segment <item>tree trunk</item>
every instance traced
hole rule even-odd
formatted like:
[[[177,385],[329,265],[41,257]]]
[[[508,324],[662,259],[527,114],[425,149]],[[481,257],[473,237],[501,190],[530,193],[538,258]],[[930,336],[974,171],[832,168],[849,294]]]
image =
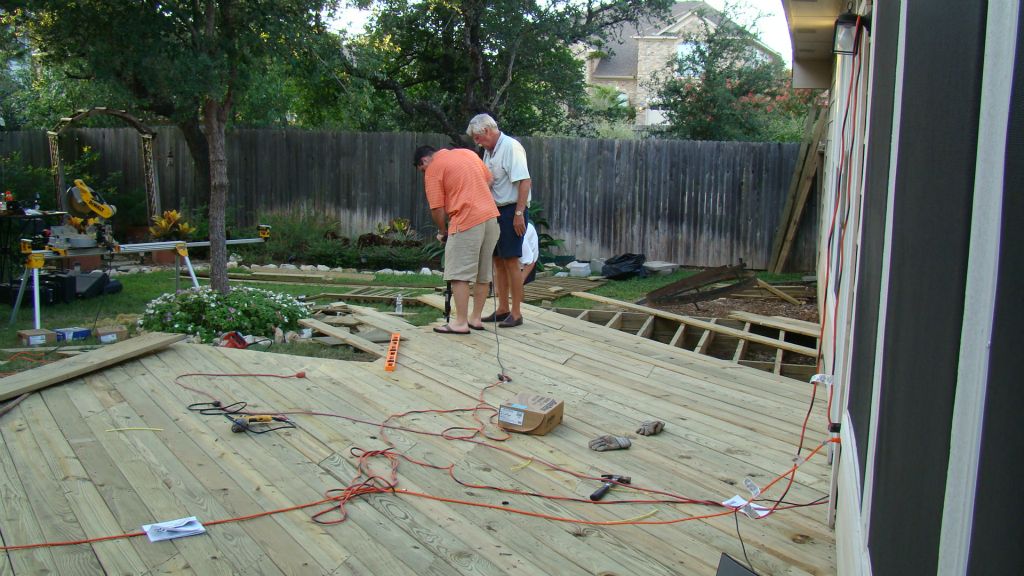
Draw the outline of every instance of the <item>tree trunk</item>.
[[[196,174],[196,196],[202,203],[207,204],[206,209],[210,209],[207,202],[210,192],[210,152],[206,136],[203,132],[201,123],[196,116],[188,120],[176,123],[178,127],[182,132],[194,163]]]
[[[224,103],[208,97],[203,106],[204,129],[209,149],[210,187],[209,206],[210,274],[211,288],[225,294],[228,290],[226,232],[225,221],[228,187],[229,183],[228,179],[225,140],[225,130],[227,118],[230,112],[230,98]]]

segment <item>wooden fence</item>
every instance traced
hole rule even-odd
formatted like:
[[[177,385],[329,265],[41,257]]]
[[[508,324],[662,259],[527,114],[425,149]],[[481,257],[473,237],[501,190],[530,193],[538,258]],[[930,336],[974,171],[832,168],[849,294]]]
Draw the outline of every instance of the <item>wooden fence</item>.
[[[521,138],[527,152],[533,183],[533,202],[544,209],[553,237],[565,239],[564,253],[586,259],[630,252],[645,254],[649,260],[664,260],[694,266],[733,264],[742,258],[750,267],[762,269],[769,264],[772,241],[782,211],[798,151],[798,144],[548,138]],[[445,137],[437,134],[365,133],[260,129],[231,131],[227,142],[230,182],[229,208],[235,221],[250,224],[266,213],[320,215],[337,221],[342,234],[357,235],[395,217],[408,217],[418,229],[431,225],[420,176],[411,163],[412,152],[418,144],[446,145]],[[141,147],[137,133],[127,127],[70,130],[62,138],[62,152],[67,160],[75,160],[84,145],[100,151],[100,174],[121,171],[126,187],[143,189]],[[155,148],[158,184],[164,209],[206,204],[197,192],[195,170],[184,139],[175,127],[159,127]],[[45,133],[41,132],[0,132],[0,156],[19,150],[24,160],[39,167],[50,165]],[[811,200],[788,268],[805,271],[814,269],[818,209]]]

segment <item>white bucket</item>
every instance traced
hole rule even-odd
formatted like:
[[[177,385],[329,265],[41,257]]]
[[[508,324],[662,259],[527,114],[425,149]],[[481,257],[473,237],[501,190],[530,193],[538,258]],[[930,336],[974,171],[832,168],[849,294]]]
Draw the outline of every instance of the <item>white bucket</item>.
[[[575,261],[568,264],[568,269],[570,277],[588,277],[591,272],[590,264],[587,262],[577,262]]]

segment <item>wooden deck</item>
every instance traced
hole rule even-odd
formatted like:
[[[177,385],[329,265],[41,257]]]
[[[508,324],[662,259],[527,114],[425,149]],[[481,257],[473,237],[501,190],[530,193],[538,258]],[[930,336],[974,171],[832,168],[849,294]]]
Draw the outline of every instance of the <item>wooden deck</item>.
[[[33,393],[0,419],[0,531],[5,546],[95,538],[139,531],[142,524],[193,516],[205,523],[315,502],[329,490],[348,486],[356,472],[352,448],[385,449],[378,427],[330,417],[294,416],[298,429],[258,435],[231,432],[227,419],[188,411],[187,405],[207,399],[174,383],[184,373],[306,373],[305,379],[190,377],[180,380],[227,402],[247,401],[251,410],[330,412],[377,422],[401,410],[472,407],[481,389],[497,380],[496,352],[512,380],[487,394],[494,406],[524,390],[565,400],[565,422],[545,437],[515,435],[500,446],[589,475],[631,475],[633,484],[703,500],[722,501],[734,495],[749,496],[742,482],[747,476],[763,487],[790,466],[810,397],[810,385],[708,357],[527,305],[522,327],[460,336],[440,335],[361,308],[363,321],[403,333],[396,371],[384,372],[382,363],[352,363],[183,344]],[[371,494],[351,501],[345,523],[323,526],[310,519],[324,505],[208,527],[207,534],[158,543],[135,537],[88,544],[5,552],[0,574],[423,574],[624,575],[714,574],[722,551],[743,561],[734,515],[662,525],[591,525],[567,523],[402,494]],[[386,433],[401,453],[442,466],[452,463],[460,480],[584,499],[600,485],[482,445],[393,430]],[[782,510],[760,521],[738,516],[746,552],[758,574],[835,574],[835,546],[822,506]],[[722,512],[722,508],[701,505],[655,504],[596,505],[519,496],[458,485],[445,472],[402,462],[398,471],[399,489],[591,521],[660,521]],[[805,504],[825,496],[830,482],[825,458],[820,454],[801,466],[785,501]],[[403,417],[402,426],[433,431],[473,423],[467,415],[422,415]],[[604,432],[631,435],[631,449],[599,453],[587,449],[587,441]],[[819,395],[804,453],[823,439],[824,408]],[[646,438],[633,433],[639,422],[656,418],[668,422],[663,434]],[[616,487],[605,501],[644,496]],[[778,498],[786,484],[780,481],[765,496]]]

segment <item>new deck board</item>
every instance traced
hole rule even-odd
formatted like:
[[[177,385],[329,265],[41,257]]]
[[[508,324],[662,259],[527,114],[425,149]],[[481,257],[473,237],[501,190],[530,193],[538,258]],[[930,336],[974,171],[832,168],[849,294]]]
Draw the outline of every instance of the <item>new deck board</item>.
[[[631,475],[635,485],[717,502],[744,492],[743,477],[764,485],[789,467],[809,397],[808,385],[526,305],[524,326],[496,332],[494,327],[465,336],[440,335],[371,309],[352,307],[362,322],[413,336],[402,343],[395,372],[384,372],[381,362],[347,362],[182,344],[49,387],[0,418],[0,534],[8,545],[135,531],[142,523],[193,515],[211,521],[315,502],[329,490],[347,485],[357,473],[353,449],[380,449],[387,446],[416,459],[448,467],[463,482],[573,497],[581,502],[550,500],[457,484],[444,471],[400,463],[398,488],[598,523],[642,518],[657,522],[722,511],[718,506],[652,504],[592,504],[587,498],[607,472]],[[207,534],[153,545],[143,537],[79,546],[11,551],[6,569],[9,574],[127,572],[329,574],[714,574],[721,552],[742,557],[733,515],[661,525],[613,526],[567,523],[400,494],[377,494],[350,501],[345,523],[320,525],[311,519],[325,505],[210,527]],[[377,424],[396,412],[474,407],[483,388],[497,381],[498,353],[511,380],[485,393],[484,400],[492,407],[524,390],[565,400],[564,422],[547,436],[512,435],[505,443],[452,441],[406,430],[381,430]],[[757,522],[740,515],[743,537],[754,568],[761,574],[835,574],[835,546],[820,506],[783,511]],[[225,402],[245,401],[253,412],[288,413],[299,428],[260,435],[231,432],[229,419],[188,411],[189,404],[211,400],[204,393]],[[786,501],[807,502],[825,495],[830,471],[819,456],[800,467]],[[473,425],[465,412],[406,415],[392,424],[426,432]],[[600,453],[587,449],[587,441],[604,432],[632,437],[631,449]],[[634,433],[639,422],[652,417],[669,422],[663,434],[644,438]],[[635,498],[638,493],[616,487],[606,501]],[[262,374],[242,377],[181,376],[191,372],[214,374]],[[818,425],[809,434],[808,446],[824,438]],[[549,468],[538,457],[571,471],[576,475]],[[387,472],[382,460],[372,469]]]

